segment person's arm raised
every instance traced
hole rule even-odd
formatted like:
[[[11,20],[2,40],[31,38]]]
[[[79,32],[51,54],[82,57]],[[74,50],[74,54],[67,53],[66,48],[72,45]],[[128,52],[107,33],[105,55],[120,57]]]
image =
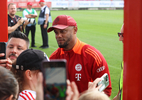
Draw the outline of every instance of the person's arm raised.
[[[23,19],[22,18],[18,20],[17,24],[16,24],[13,26],[8,26],[8,34],[10,34],[10,33],[15,31],[23,22]]]

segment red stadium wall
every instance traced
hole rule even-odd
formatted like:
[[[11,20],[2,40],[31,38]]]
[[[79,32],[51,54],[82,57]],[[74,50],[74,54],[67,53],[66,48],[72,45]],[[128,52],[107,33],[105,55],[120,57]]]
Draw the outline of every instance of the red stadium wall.
[[[8,4],[12,2],[13,3],[15,3],[17,8],[26,8],[27,6],[27,2],[32,2],[33,4],[33,8],[39,8],[39,2],[38,2],[35,0],[7,0]],[[51,5],[51,2],[46,2],[46,4],[50,9]]]
[[[0,42],[7,42],[8,38],[8,26],[7,28],[8,24],[8,22],[7,18],[8,20],[7,15],[7,0],[0,0],[0,5],[1,3],[0,9],[2,9],[0,19],[0,24],[1,22],[0,27]]]
[[[50,8],[50,7],[55,8],[87,8],[94,7],[92,8],[97,7],[101,7],[99,8],[106,7],[110,7],[119,8],[123,8],[124,6],[124,1],[122,0],[44,0],[46,1],[46,5]],[[10,1],[11,2],[15,3],[18,9],[19,8],[26,8],[27,4],[27,2],[31,2],[33,3],[33,7],[35,8],[39,8],[39,3],[38,5],[39,0],[9,0],[7,1],[9,5]]]

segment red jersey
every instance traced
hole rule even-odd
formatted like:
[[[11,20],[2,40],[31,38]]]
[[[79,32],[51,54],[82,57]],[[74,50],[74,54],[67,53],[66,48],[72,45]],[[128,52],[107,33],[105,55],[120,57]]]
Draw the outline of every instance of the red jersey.
[[[104,91],[109,97],[111,94],[112,87],[111,86],[111,82],[110,75],[107,63],[105,59],[101,53],[95,48],[94,47],[82,42],[78,39],[77,38],[77,43],[75,45],[72,50],[66,51],[65,52],[63,48],[59,48],[51,54],[50,59],[66,59],[67,61],[67,78],[71,81],[75,81],[76,84],[80,93],[88,89],[88,82],[94,81],[96,78],[100,78],[104,73],[107,73],[109,77],[109,85]]]

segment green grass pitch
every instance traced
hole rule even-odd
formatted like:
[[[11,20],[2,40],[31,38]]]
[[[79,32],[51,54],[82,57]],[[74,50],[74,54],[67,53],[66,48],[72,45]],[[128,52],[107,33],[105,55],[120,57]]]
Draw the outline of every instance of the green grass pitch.
[[[111,77],[112,89],[112,94],[110,98],[112,99],[118,92],[119,85],[118,84],[120,75],[121,67],[120,69],[121,62],[123,58],[123,45],[121,41],[120,43],[117,33],[121,31],[120,30],[123,23],[123,10],[65,10],[61,11],[51,11],[52,18],[53,20],[59,15],[65,14],[68,15],[72,16],[76,21],[78,26],[78,30],[77,35],[80,40],[89,44],[93,46],[99,50],[104,56],[108,64],[110,72]],[[38,47],[42,45],[42,41],[40,27],[39,25],[36,25],[36,29],[35,44],[37,46],[35,49],[41,50],[45,52],[48,56],[50,56],[52,52],[58,48],[57,42],[56,41],[55,36],[53,32],[48,33],[49,41],[49,48],[47,49],[42,49]],[[17,15],[22,16],[22,12],[20,11],[16,13]],[[31,41],[31,37],[29,33],[29,38]],[[52,24],[51,22],[49,26],[53,25]],[[36,12],[39,14],[39,11]],[[37,17],[36,20],[38,19]]]

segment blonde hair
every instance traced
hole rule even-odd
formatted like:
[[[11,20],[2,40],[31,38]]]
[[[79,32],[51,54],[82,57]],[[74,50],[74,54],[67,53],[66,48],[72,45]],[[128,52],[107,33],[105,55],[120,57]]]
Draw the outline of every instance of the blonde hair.
[[[110,98],[105,94],[96,90],[91,90],[93,91],[87,91],[81,94],[81,97],[80,95],[79,100],[110,100]]]
[[[16,4],[14,3],[9,3],[8,6],[8,10],[10,6],[11,5],[15,5],[16,7]]]

